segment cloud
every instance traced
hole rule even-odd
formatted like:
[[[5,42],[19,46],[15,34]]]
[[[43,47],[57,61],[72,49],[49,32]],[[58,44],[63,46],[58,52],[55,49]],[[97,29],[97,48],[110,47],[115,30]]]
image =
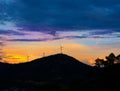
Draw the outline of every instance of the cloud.
[[[0,9],[0,35],[14,35],[13,40],[8,37],[8,41],[29,41],[27,42],[34,41],[44,41],[62,39],[66,38],[71,39],[95,38],[109,38],[109,36],[114,38],[115,37],[119,38],[120,28],[120,1],[116,0],[102,0],[98,1],[88,0],[60,0],[28,0],[2,0],[0,4],[1,8]],[[78,34],[70,33],[72,34],[67,34],[71,32],[71,31],[76,33]],[[82,35],[81,32],[85,32]],[[30,36],[33,39],[29,39]]]
[[[4,40],[6,39],[4,37],[0,37],[0,53],[2,49],[2,47],[6,45],[6,42]]]
[[[119,34],[120,36],[120,31],[118,30],[94,30],[90,32],[89,31],[89,35],[93,37],[94,38],[120,38]]]
[[[8,30],[0,30],[0,35],[26,35],[23,33],[18,31]]]
[[[65,38],[72,39],[78,39],[76,38],[80,39],[87,38],[89,37],[87,36],[81,35],[83,36],[65,36]]]
[[[4,43],[2,42],[0,42],[0,47],[4,45]]]
[[[91,30],[79,31],[80,30],[76,31],[78,30],[74,31],[57,31],[49,32],[51,31],[46,31],[46,33],[38,32],[34,31],[36,32],[28,32],[27,30],[27,34],[23,36],[22,35],[7,39],[7,41],[11,41],[16,42],[16,41],[25,42],[34,42],[49,41],[63,39],[87,39],[89,38],[96,39],[100,38],[98,39],[114,38],[120,38],[120,32],[114,32],[111,30],[93,30],[89,31]]]
[[[50,39],[11,39],[7,41],[14,41],[27,42],[35,42],[42,41],[46,41]]]
[[[19,42],[36,42],[49,41],[57,40],[62,39],[78,39],[91,38],[104,38],[106,37],[94,36],[93,37],[87,36],[65,36],[63,37],[58,37],[50,38],[36,39],[27,39],[29,38],[25,39],[26,38],[20,39],[9,39],[6,41]]]
[[[94,30],[89,33],[92,35],[101,35],[112,34],[114,32],[111,30]]]
[[[40,28],[45,26],[55,28],[72,29],[70,28],[83,29],[96,29],[116,28],[120,28],[120,5],[120,1],[118,0],[102,0],[98,1],[88,0],[65,0],[28,0],[17,0],[11,3],[1,3],[0,7],[1,6],[2,7],[0,11],[2,11],[0,14],[0,20],[5,21],[5,20],[10,21],[14,21],[18,27],[21,27],[25,29],[27,28],[28,30],[35,31],[41,31]],[[4,0],[7,2],[10,0]],[[41,30],[44,31],[49,31],[47,30]]]

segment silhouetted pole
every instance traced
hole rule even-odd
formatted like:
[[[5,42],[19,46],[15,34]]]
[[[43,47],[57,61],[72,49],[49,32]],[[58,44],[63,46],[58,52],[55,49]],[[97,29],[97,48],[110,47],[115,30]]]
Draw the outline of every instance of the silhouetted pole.
[[[63,48],[64,47],[60,46],[60,51],[62,55],[63,52]]]
[[[29,62],[29,60],[30,56],[27,56],[27,62]]]
[[[4,54],[5,54],[2,49],[2,46],[0,49],[0,60],[3,60]]]
[[[45,52],[43,52],[43,57],[45,57]]]
[[[0,60],[4,59],[2,57],[2,49],[0,47]]]

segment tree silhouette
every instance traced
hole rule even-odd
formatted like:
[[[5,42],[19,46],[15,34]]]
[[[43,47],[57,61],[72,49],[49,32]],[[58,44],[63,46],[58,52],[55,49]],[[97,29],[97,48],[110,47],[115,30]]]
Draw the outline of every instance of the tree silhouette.
[[[115,58],[116,58],[114,54],[115,53],[111,53],[108,57],[107,55],[106,58],[108,62],[109,65],[113,65],[114,63]]]
[[[96,62],[95,65],[97,67],[101,67],[99,68],[105,67],[105,63],[104,59],[100,59],[98,58],[94,61]]]
[[[118,62],[119,64],[120,62],[120,56],[119,54],[116,58]]]

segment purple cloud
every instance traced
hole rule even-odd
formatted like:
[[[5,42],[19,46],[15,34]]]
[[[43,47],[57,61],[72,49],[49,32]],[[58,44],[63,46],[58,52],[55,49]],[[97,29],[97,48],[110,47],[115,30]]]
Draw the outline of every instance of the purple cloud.
[[[8,41],[15,41],[28,42],[33,42],[42,41],[46,41],[50,39],[11,39],[9,40],[8,38]]]
[[[0,30],[0,35],[25,35],[25,33],[19,31],[9,30]]]

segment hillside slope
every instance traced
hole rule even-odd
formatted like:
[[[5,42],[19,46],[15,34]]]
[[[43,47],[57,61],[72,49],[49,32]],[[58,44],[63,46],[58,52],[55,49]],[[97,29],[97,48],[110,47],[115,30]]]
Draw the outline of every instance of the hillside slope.
[[[0,69],[4,69],[2,70],[0,70],[2,72],[5,74],[5,77],[12,79],[30,80],[43,81],[55,81],[62,80],[67,81],[71,80],[78,79],[84,80],[90,78],[88,77],[92,75],[93,73],[94,75],[94,71],[93,67],[90,66],[80,62],[74,58],[69,56],[65,54],[54,54],[56,55],[47,56],[49,57],[39,58],[30,62],[18,64],[10,65],[12,64],[5,64],[7,65],[3,68],[5,69],[1,68],[3,66],[0,66]],[[9,77],[7,77],[6,73],[7,75],[8,73]]]

